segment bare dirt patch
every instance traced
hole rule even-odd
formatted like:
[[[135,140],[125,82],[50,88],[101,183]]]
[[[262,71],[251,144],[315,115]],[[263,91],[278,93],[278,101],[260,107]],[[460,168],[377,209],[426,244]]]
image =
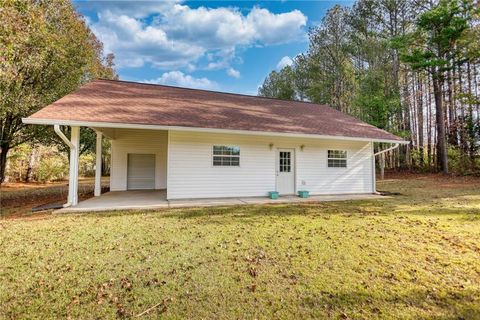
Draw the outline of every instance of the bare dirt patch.
[[[40,212],[32,213],[32,208],[46,204],[62,203],[66,202],[68,191],[68,183],[64,181],[48,183],[43,184],[37,183],[8,183],[0,185],[0,218],[7,219],[25,217],[32,218],[38,216],[45,216],[46,212]],[[79,181],[79,197],[80,201],[87,199],[93,196],[94,183],[92,178],[86,178]],[[102,181],[102,188],[103,192],[108,191],[108,178]]]

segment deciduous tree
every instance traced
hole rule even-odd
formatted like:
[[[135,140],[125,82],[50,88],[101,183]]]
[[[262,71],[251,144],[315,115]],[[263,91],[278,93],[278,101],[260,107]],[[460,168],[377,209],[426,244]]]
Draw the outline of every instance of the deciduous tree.
[[[25,126],[21,119],[74,90],[87,81],[95,77],[116,78],[113,68],[113,55],[103,56],[102,45],[87,26],[83,18],[76,13],[71,3],[66,0],[5,0],[0,3],[0,169],[0,182],[4,181],[7,156],[10,149],[24,142],[41,138],[48,129],[35,126]]]

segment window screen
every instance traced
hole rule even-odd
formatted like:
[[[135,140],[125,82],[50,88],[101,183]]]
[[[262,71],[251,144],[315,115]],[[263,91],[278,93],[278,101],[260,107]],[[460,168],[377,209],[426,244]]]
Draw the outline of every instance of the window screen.
[[[328,150],[328,167],[333,167],[346,168],[347,166],[347,151],[339,150]]]
[[[236,146],[213,146],[213,166],[240,166],[240,148]]]

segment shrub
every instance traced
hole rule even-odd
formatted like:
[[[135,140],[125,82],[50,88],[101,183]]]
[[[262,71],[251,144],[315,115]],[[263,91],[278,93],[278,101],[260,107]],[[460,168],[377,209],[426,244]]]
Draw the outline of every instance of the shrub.
[[[29,162],[29,158],[32,151],[32,147],[26,144],[22,144],[12,149],[9,153],[6,174],[9,181],[19,181],[24,180],[28,169]]]
[[[473,159],[456,147],[450,147],[448,150],[448,154],[449,166],[450,172],[455,174],[462,175],[472,175],[479,174],[480,166],[478,157],[474,157]]]
[[[69,168],[68,165],[68,159],[64,156],[57,154],[44,157],[41,159],[36,171],[36,180],[40,182],[46,182],[60,180],[67,178]]]
[[[90,153],[88,153],[80,156],[79,161],[79,175],[85,177],[90,177],[95,175],[95,158],[94,154]]]

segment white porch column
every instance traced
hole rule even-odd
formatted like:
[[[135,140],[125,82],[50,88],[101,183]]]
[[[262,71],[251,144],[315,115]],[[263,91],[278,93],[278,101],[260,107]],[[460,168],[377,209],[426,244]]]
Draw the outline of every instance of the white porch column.
[[[376,193],[376,161],[376,155],[374,151],[374,141],[370,142],[371,147],[372,161],[372,193]]]
[[[71,138],[70,140],[73,147],[70,148],[69,186],[68,202],[73,206],[78,204],[78,181],[79,159],[79,149],[80,131],[80,127],[76,126],[71,126]]]
[[[102,165],[102,133],[97,131],[96,134],[96,152],[95,159],[96,157],[95,174],[95,181],[94,196],[100,196],[101,194],[101,187]]]

